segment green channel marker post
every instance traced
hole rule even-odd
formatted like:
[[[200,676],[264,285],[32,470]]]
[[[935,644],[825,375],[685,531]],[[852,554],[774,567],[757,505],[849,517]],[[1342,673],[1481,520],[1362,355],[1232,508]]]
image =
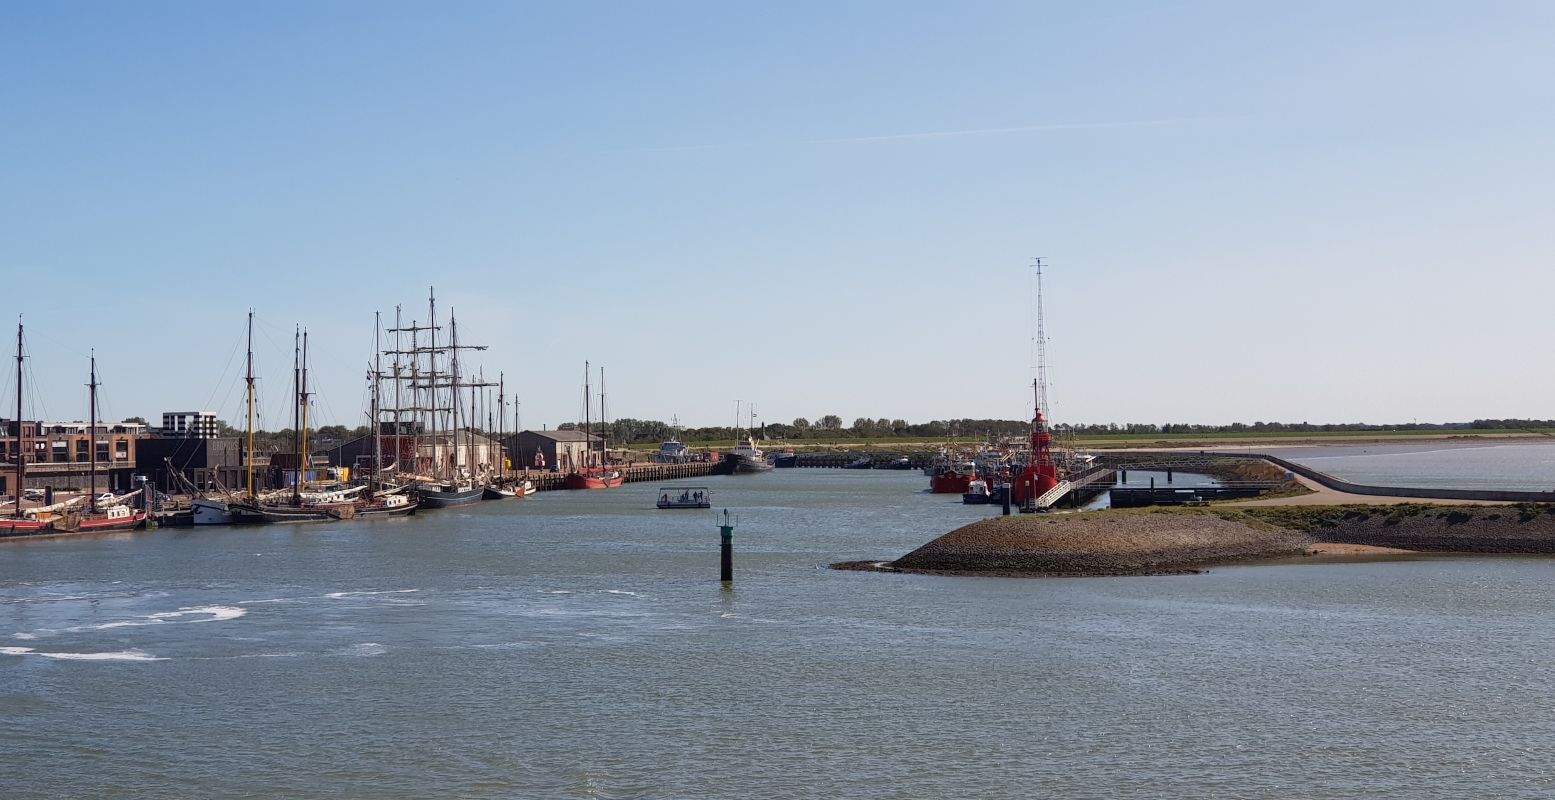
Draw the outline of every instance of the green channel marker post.
[[[733,551],[732,538],[735,525],[728,509],[724,509],[722,522],[720,526],[721,536],[721,553],[720,580],[725,583],[733,582]]]

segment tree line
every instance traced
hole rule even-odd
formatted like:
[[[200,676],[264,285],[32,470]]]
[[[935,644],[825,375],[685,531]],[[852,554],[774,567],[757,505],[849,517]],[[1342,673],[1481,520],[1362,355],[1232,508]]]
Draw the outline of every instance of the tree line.
[[[620,418],[602,426],[594,422],[590,430],[606,434],[613,445],[657,444],[674,436],[689,444],[739,439],[750,433],[763,440],[815,441],[892,438],[917,439],[1019,437],[1029,433],[1030,421],[967,418],[911,423],[901,419],[857,418],[848,426],[836,415],[824,415],[813,421],[799,417],[789,423],[766,423],[752,429],[719,426],[679,428],[663,421]],[[1523,419],[1477,419],[1470,422],[1373,424],[1367,423],[1290,423],[1261,421],[1225,424],[1153,423],[1055,424],[1054,432],[1088,437],[1189,434],[1445,431],[1499,431],[1555,429],[1555,420]],[[327,449],[370,434],[369,426],[328,425],[309,431],[310,448]],[[256,449],[261,452],[292,452],[293,429],[255,432]],[[218,435],[240,437],[246,432],[219,420]],[[582,423],[561,423],[558,430],[582,430]]]

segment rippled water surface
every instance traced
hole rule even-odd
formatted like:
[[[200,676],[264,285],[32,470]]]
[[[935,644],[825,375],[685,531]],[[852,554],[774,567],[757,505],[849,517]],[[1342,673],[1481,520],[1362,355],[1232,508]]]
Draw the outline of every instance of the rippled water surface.
[[[595,493],[558,493],[387,522],[181,531],[7,544],[0,548],[0,766],[6,798],[103,797],[870,797],[1115,798],[1545,797],[1555,792],[1555,667],[1555,560],[1437,558],[1366,564],[1241,567],[1190,577],[1118,579],[961,579],[840,572],[820,568],[833,560],[896,556],[989,510],[922,493],[918,473],[783,470],[704,482],[736,513],[737,582],[729,591],[716,582],[718,533],[710,513],[655,511],[653,484]]]
[[[1384,486],[1555,491],[1555,439],[1547,442],[1487,443],[1463,443],[1441,442],[1384,445],[1283,448],[1269,451],[1288,459],[1355,483]]]

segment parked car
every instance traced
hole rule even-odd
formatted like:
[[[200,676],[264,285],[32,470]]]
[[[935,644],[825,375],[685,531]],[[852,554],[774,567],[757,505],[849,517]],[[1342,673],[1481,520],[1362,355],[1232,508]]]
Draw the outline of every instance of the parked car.
[[[109,505],[114,505],[118,503],[118,499],[117,496],[110,492],[105,492],[97,496],[96,503],[99,507]]]
[[[28,500],[42,501],[46,495],[45,490],[38,488],[26,488],[23,493],[23,497]]]

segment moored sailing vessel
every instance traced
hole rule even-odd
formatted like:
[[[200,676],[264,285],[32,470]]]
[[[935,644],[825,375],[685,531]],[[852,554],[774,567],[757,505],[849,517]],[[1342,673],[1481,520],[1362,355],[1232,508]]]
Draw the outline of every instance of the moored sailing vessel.
[[[566,488],[570,490],[596,490],[620,487],[624,482],[624,476],[618,471],[610,469],[605,465],[607,449],[602,437],[600,441],[600,451],[596,454],[593,443],[594,439],[591,429],[591,401],[589,381],[590,364],[585,361],[584,403],[586,460],[584,464],[574,466],[564,479]]]
[[[52,526],[49,521],[26,516],[23,507],[25,479],[25,455],[28,451],[24,436],[26,427],[23,421],[23,325],[18,321],[16,364],[16,414],[14,423],[14,440],[17,444],[15,454],[15,485],[13,490],[15,507],[11,516],[0,520],[0,536],[30,535],[48,532]]]

